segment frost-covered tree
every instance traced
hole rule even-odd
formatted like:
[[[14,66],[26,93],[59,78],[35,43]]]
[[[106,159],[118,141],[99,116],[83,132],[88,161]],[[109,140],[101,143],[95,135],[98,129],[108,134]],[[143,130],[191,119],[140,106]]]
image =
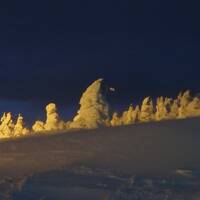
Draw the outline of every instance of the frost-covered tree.
[[[140,114],[139,106],[136,106],[135,110],[134,108],[131,104],[128,109],[123,112],[121,118],[116,111],[115,113],[114,113],[112,117],[111,124],[113,126],[117,126],[124,125],[133,124],[137,122],[138,122],[139,118],[139,112]]]
[[[184,92],[180,100],[180,105],[183,106],[187,106],[188,104],[191,100],[191,98],[192,98],[189,90],[188,90]]]
[[[122,115],[122,120],[121,120],[124,125],[133,124],[138,121],[139,115],[139,108],[137,105],[135,109],[134,109],[133,105],[130,105],[127,111],[124,111]]]
[[[165,97],[164,100],[164,104],[166,108],[167,112],[167,116],[169,114],[173,101],[173,99],[171,98]],[[168,119],[168,116],[167,117]]]
[[[110,114],[109,107],[102,92],[102,83],[103,79],[99,79],[95,81],[86,89],[86,90],[83,94],[80,100],[80,108],[70,125],[71,128],[86,128],[90,129],[99,127],[100,126],[106,126],[108,123],[110,117],[109,116]]]
[[[166,106],[166,102],[165,102],[163,97],[158,97],[156,101],[156,108],[155,119],[158,121],[165,119],[167,119],[168,115],[167,109]]]
[[[140,115],[140,121],[142,122],[146,122],[154,120],[154,111],[152,99],[150,97],[146,97],[143,101],[142,103]]]
[[[122,121],[117,112],[114,112],[111,120],[111,126],[118,126],[122,125]]]
[[[174,99],[170,107],[170,111],[169,116],[170,119],[174,119],[177,118],[177,117],[179,113],[179,103],[178,99]]]
[[[57,108],[55,104],[53,103],[49,103],[46,107],[46,121],[45,123],[41,121],[36,121],[34,125],[33,124],[32,129],[35,132],[52,131],[59,130],[64,130],[66,127],[65,123],[62,120],[61,121],[57,112]]]
[[[200,116],[200,99],[196,97],[192,99],[188,104],[186,108],[186,117],[193,117]]]
[[[188,89],[187,91],[182,94],[183,95],[179,94],[178,98],[179,102],[180,107],[179,105],[178,118],[186,118],[187,116],[187,107],[190,101],[191,101],[191,97],[190,92]]]
[[[2,119],[1,117],[0,133],[0,138],[6,138],[13,137],[14,125],[12,118],[12,114],[10,112],[8,113],[4,113]]]
[[[127,120],[128,116],[127,118],[128,112],[126,109],[122,114],[121,118],[122,124],[127,124],[128,118]]]
[[[36,120],[32,127],[33,132],[41,132],[45,131],[45,123],[41,121],[37,120],[37,122]]]
[[[17,120],[17,121],[14,127],[14,136],[16,137],[26,135],[30,132],[29,131],[26,127],[25,129],[24,125],[23,118],[21,114],[19,114]]]
[[[141,110],[140,112],[140,109],[138,105],[135,107],[135,109],[132,116],[133,120],[135,123],[138,122],[139,122]]]
[[[134,123],[133,115],[134,109],[135,108],[131,105],[130,105],[126,113],[124,120],[123,119],[124,124],[130,124]]]
[[[46,122],[44,126],[44,127],[46,131],[61,130],[65,129],[65,124],[61,119],[60,121],[59,116],[57,112],[57,108],[55,104],[53,103],[49,103],[46,107]]]

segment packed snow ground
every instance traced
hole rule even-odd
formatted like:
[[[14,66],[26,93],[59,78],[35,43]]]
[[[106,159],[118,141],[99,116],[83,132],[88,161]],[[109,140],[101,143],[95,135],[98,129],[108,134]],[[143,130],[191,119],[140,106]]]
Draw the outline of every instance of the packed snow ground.
[[[145,193],[148,197],[151,193],[156,198],[155,191],[165,194],[168,190],[167,186],[164,191],[160,186],[154,186],[154,181],[158,178],[166,180],[172,180],[178,176],[184,177],[192,185],[199,184],[199,178],[193,172],[200,172],[200,118],[172,121],[165,121],[158,123],[146,123],[134,125],[100,129],[79,131],[48,135],[38,135],[30,137],[19,138],[11,140],[4,140],[0,142],[0,194],[3,195],[15,192],[16,187],[22,191],[27,190],[28,185],[24,177],[35,177],[39,173],[43,177],[46,172],[59,171],[85,166],[92,170],[97,169],[105,169],[112,172],[111,178],[115,176],[122,178],[119,174],[126,174],[130,177],[144,177],[144,180],[151,178],[154,190],[147,189],[150,193]],[[106,199],[109,193],[109,198],[119,199],[119,195],[124,196],[120,199],[137,199],[134,195],[139,191],[144,192],[143,187],[146,183],[140,187],[136,184],[136,188],[131,188],[127,195],[127,188],[124,189],[120,187],[110,192],[102,186],[91,191],[86,186],[82,187],[77,183],[76,187],[71,186],[74,190],[71,195],[76,193],[79,188],[83,193],[87,190],[104,198],[106,192]],[[179,199],[187,199],[184,193],[182,194],[183,190],[179,193],[169,190],[169,199],[175,199],[176,195],[183,195]],[[189,191],[194,195],[199,192],[194,188],[189,188]],[[73,190],[64,188],[66,195]],[[34,185],[30,180],[30,188]],[[87,175],[82,179],[87,181]],[[60,191],[64,187],[60,184]],[[57,192],[59,192],[59,187],[56,186]],[[44,183],[40,188],[46,187]],[[166,198],[157,197],[161,200]],[[58,175],[57,183],[60,180]],[[6,184],[11,186],[5,187]],[[17,193],[18,197],[21,193]],[[82,199],[77,197],[76,199]]]

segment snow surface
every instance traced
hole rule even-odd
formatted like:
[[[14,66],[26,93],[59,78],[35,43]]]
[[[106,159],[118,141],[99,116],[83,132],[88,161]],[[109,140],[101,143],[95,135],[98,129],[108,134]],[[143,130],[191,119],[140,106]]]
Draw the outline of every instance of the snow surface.
[[[89,199],[147,199],[174,199],[197,199],[200,178],[200,118],[191,119],[148,123],[126,126],[60,133],[48,135],[39,135],[9,140],[0,141],[0,198],[2,194],[2,199],[26,199],[26,194],[34,194],[27,199],[77,199]],[[74,169],[79,169],[76,171],[78,179],[74,178]],[[51,198],[47,195],[50,191],[55,194]],[[62,196],[56,198],[56,193]],[[181,178],[181,185],[178,179]]]

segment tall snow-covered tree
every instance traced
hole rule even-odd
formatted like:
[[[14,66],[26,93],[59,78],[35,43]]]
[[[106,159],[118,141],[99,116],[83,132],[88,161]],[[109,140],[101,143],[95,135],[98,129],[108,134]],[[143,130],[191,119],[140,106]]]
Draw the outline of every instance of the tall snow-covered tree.
[[[152,99],[150,97],[146,97],[143,101],[141,106],[140,119],[141,122],[146,122],[154,120],[154,111]]]
[[[92,128],[96,128],[100,126],[105,126],[107,125],[109,120],[110,120],[110,113],[108,104],[102,92],[102,83],[103,79],[99,79],[95,81],[86,89],[86,90],[83,94],[80,100],[80,108],[70,125],[71,128],[86,128],[90,129]]]

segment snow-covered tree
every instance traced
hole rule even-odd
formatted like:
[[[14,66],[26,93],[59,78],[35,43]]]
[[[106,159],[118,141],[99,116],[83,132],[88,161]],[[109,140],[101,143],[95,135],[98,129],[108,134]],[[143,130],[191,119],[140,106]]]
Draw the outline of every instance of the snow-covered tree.
[[[111,120],[111,126],[118,126],[122,125],[122,121],[117,112],[114,112]]]
[[[170,111],[169,116],[170,119],[173,119],[177,118],[179,111],[179,103],[178,99],[174,99],[170,107]]]
[[[186,117],[193,117],[200,116],[200,99],[196,97],[192,99],[188,104],[186,108]]]
[[[121,118],[122,124],[126,124],[128,120],[127,121],[128,116],[127,118],[128,111],[126,109],[122,114]]]
[[[60,121],[59,116],[57,112],[57,108],[55,104],[53,103],[49,103],[46,107],[46,111],[47,115],[46,118],[46,122],[44,126],[45,130],[47,131],[60,130],[64,130],[65,128],[65,124],[61,119]]]
[[[186,118],[187,116],[187,107],[190,101],[191,101],[191,98],[190,91],[188,90],[185,92],[181,95],[181,93],[178,97],[179,102],[179,106],[180,104],[178,114],[178,118]]]
[[[167,116],[169,114],[173,101],[173,99],[171,98],[165,97],[164,100],[164,104],[166,108],[167,112]],[[168,119],[168,116],[167,117]]]
[[[135,110],[133,106],[134,105],[130,105],[127,111],[124,111],[122,115],[121,120],[124,125],[133,124],[138,121],[139,117],[139,106],[136,106]]]
[[[61,121],[57,112],[57,108],[55,104],[53,103],[49,103],[46,107],[46,121],[45,123],[41,121],[36,121],[34,125],[32,127],[33,131],[36,132],[50,131],[59,130],[64,130],[66,128],[65,124],[62,120]]]
[[[140,121],[142,122],[146,122],[154,120],[154,112],[153,103],[150,97],[146,97],[143,101],[142,103],[140,115]]]
[[[162,120],[167,119],[168,115],[166,114],[168,114],[166,106],[166,102],[165,102],[163,97],[158,97],[156,103],[156,108],[155,119],[158,121]]]
[[[26,135],[30,132],[29,131],[26,127],[25,129],[24,125],[23,118],[21,114],[19,114],[17,120],[17,121],[14,127],[14,136],[16,137]]]
[[[32,127],[33,132],[41,132],[45,131],[45,123],[41,121],[37,120],[37,122],[36,120]]]
[[[141,112],[139,107],[138,104],[135,108],[135,109],[132,115],[133,121],[136,122],[134,123],[139,122]]]
[[[125,114],[123,118],[123,122],[125,125],[128,124],[126,125],[134,123],[133,119],[133,115],[134,109],[132,105],[130,105],[127,111],[124,112]]]
[[[110,118],[110,113],[108,104],[105,99],[102,92],[102,83],[103,79],[99,79],[95,81],[86,89],[86,90],[83,94],[80,100],[80,108],[70,125],[71,128],[86,128],[90,129],[92,128],[96,128],[100,126],[105,126],[107,125]]]
[[[0,138],[6,138],[13,137],[14,125],[12,118],[12,114],[10,112],[8,113],[4,113],[2,119],[1,117],[0,133]]]

